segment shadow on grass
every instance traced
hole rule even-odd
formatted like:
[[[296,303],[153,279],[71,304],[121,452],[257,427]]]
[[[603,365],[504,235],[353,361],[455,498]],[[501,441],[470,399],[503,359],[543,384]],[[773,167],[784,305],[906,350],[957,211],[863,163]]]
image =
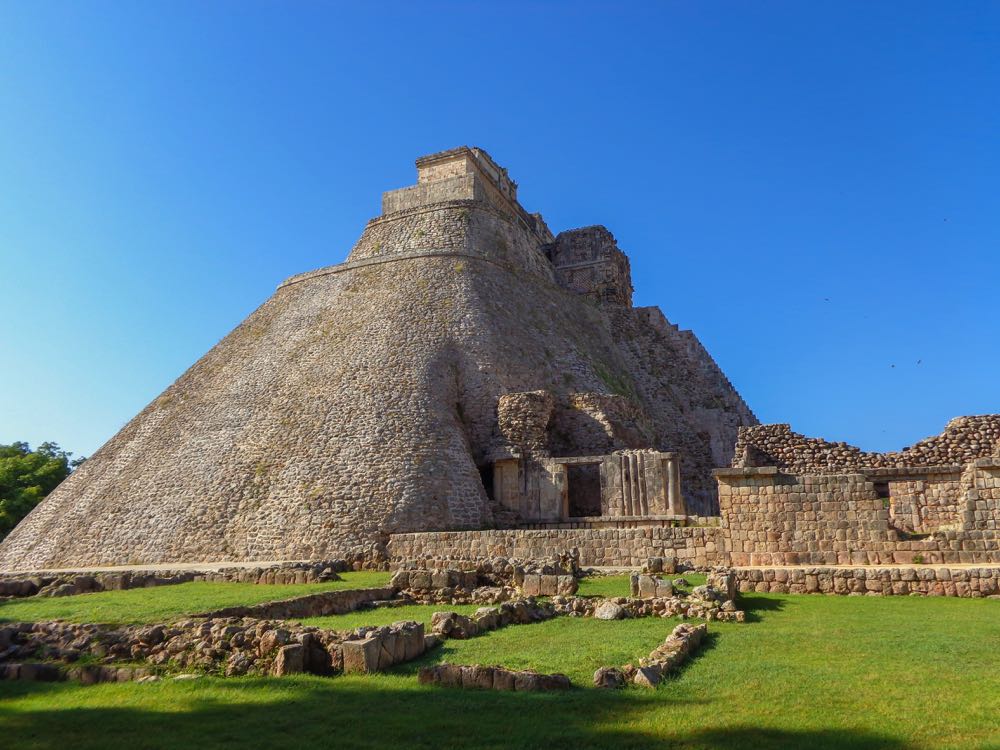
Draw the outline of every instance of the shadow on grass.
[[[760,594],[741,594],[737,606],[741,609],[746,612],[746,621],[749,623],[757,623],[762,621],[766,616],[762,617],[761,613],[777,612],[785,608],[787,601],[783,599]]]
[[[4,685],[0,695],[10,698],[41,696],[52,708],[11,711],[9,701],[0,701],[0,723],[5,747],[49,749],[178,748],[182,747],[295,748],[320,747],[355,748],[695,748],[716,749],[808,747],[812,750],[903,750],[907,746],[891,738],[856,730],[790,731],[744,726],[678,731],[670,730],[670,710],[684,702],[635,691],[573,691],[569,693],[532,694],[409,687],[377,677],[332,679],[302,678],[208,681],[182,686],[171,684],[121,686],[102,694],[96,688],[30,683]],[[706,723],[711,719],[711,709],[705,705]],[[72,690],[96,692],[73,695]]]

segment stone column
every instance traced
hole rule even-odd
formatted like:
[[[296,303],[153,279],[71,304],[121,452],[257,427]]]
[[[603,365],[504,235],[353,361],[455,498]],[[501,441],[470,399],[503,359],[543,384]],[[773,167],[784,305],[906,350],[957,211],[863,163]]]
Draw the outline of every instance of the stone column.
[[[675,454],[667,454],[666,462],[667,468],[667,492],[669,513],[676,515],[686,515],[686,509],[681,491],[680,480],[679,457]]]

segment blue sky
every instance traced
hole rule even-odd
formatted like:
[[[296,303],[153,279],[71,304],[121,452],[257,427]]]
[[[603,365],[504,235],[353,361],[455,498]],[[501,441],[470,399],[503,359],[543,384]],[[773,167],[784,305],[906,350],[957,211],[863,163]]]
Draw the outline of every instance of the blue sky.
[[[378,213],[380,192],[414,182],[414,157],[462,144],[481,145],[511,171],[527,209],[542,212],[554,231],[596,223],[608,225],[632,260],[637,305],[659,305],[672,321],[695,331],[762,420],[877,450],[896,449],[941,430],[950,416],[1000,411],[1000,260],[1000,4],[993,2],[794,2],[536,3],[100,2],[0,2],[0,442],[54,440],[78,454],[90,454],[293,274],[343,260],[366,220]]]

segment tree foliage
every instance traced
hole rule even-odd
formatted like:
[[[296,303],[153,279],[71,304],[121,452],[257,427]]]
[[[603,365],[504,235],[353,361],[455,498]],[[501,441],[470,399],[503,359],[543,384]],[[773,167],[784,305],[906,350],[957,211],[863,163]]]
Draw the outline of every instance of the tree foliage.
[[[26,442],[15,442],[9,445],[0,445],[0,537],[1,539],[85,459],[71,460],[72,454],[63,450],[55,443],[44,442],[33,451]]]

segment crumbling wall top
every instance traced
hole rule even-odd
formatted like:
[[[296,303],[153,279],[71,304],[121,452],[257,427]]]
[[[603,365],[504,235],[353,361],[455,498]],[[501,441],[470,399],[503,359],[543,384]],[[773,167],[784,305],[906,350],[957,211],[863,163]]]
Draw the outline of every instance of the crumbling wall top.
[[[963,465],[976,459],[989,457],[1000,437],[1000,414],[961,417],[952,419],[940,435],[930,437],[900,451],[884,453],[868,452],[843,442],[829,442],[820,438],[810,438],[792,431],[788,423],[740,427],[733,465],[734,469],[767,466],[803,473],[838,473],[847,470],[889,468],[903,468]]]

